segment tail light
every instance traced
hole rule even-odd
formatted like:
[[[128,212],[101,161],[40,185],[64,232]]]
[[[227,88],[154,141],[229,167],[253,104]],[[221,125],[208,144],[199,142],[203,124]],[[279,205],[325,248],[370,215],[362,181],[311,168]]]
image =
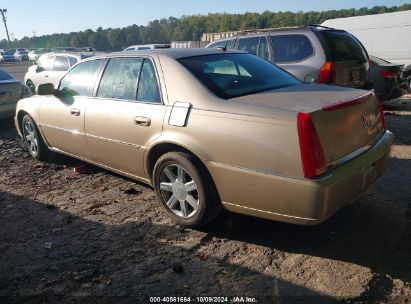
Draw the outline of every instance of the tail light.
[[[374,93],[376,104],[379,111],[381,120],[382,126],[386,131],[387,129],[387,127],[383,110],[383,107],[382,103],[377,95]]]
[[[322,174],[326,171],[326,164],[322,148],[319,137],[310,115],[305,113],[299,112],[297,116],[297,129],[298,131],[300,148],[304,177],[312,179]]]
[[[336,75],[335,66],[334,62],[326,61],[322,66],[319,72],[318,82],[321,83],[334,83],[336,78]]]
[[[397,77],[397,72],[393,71],[385,70],[381,70],[380,73],[381,76],[386,79],[392,79]]]

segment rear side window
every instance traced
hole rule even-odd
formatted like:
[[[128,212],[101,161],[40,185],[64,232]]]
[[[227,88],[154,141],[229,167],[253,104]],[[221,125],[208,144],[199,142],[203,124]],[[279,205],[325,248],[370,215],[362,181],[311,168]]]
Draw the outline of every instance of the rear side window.
[[[248,38],[242,38],[239,40],[239,44],[238,49],[241,50],[245,51],[252,54],[257,54],[257,50],[259,43],[260,37],[252,37]]]
[[[346,32],[327,31],[323,31],[322,34],[327,42],[329,46],[330,51],[329,58],[330,61],[342,61],[359,60],[363,62],[367,62],[367,57],[366,53],[364,49],[361,45],[356,38],[355,38],[350,34]]]
[[[313,55],[314,50],[308,38],[303,35],[293,34],[291,35],[281,35],[271,36],[272,45],[274,56],[274,61],[277,63],[288,62],[301,61]]]
[[[138,102],[139,101],[152,102],[157,103],[161,103],[160,94],[158,84],[154,67],[150,60],[145,59],[142,67],[140,76],[139,81],[137,97]]]
[[[98,97],[130,100],[135,100],[137,92],[137,83],[143,59],[141,58],[111,58],[105,70],[97,94]]]
[[[63,56],[56,56],[53,66],[52,70],[55,71],[66,71],[69,69],[69,65],[68,58]]]
[[[71,69],[61,81],[60,85],[59,90],[63,96],[92,96],[95,83],[102,64],[102,60],[95,60],[82,63],[78,65]]]

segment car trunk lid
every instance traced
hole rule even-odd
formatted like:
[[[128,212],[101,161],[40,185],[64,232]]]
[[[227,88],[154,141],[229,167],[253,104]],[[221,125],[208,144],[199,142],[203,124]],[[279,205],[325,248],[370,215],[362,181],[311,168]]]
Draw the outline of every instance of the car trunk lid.
[[[308,124],[304,123],[298,127],[304,129],[308,125],[314,128],[311,133],[316,132],[320,143],[326,169],[336,165],[349,155],[365,149],[371,144],[384,132],[385,124],[380,103],[376,98],[373,92],[319,85],[301,85],[288,88],[234,98],[230,101],[259,105],[267,107],[279,108],[309,115],[309,117],[301,117],[307,120]]]

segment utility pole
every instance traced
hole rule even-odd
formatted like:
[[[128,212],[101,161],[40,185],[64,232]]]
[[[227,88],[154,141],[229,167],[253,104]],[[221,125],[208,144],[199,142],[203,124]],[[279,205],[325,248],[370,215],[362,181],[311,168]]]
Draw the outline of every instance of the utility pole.
[[[8,40],[9,47],[11,47],[10,37],[9,36],[7,25],[6,23],[7,19],[5,16],[5,14],[7,11],[7,9],[0,9],[0,12],[2,16],[5,27]]]

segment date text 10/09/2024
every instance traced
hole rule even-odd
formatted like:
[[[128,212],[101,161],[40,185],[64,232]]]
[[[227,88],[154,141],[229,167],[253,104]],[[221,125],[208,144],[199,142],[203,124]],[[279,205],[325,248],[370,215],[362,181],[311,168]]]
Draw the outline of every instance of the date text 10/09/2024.
[[[245,297],[241,296],[227,297],[218,297],[202,296],[200,297],[150,297],[149,299],[150,303],[259,303],[255,297]]]

